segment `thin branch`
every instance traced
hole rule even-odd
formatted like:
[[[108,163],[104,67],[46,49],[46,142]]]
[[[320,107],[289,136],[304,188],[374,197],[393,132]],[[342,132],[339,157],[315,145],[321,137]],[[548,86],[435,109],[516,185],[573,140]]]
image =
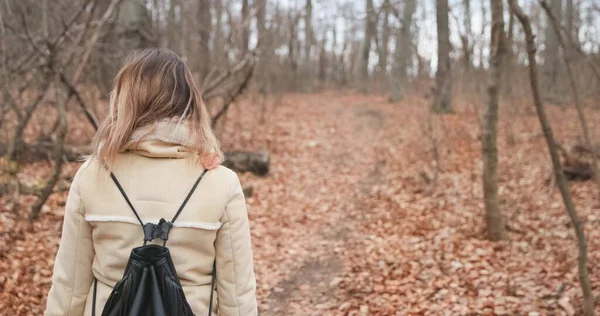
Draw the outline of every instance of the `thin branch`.
[[[214,79],[209,86],[206,87],[203,92],[203,96],[204,100],[208,100],[218,95],[218,93],[214,93],[217,89],[224,81],[243,69],[248,63],[253,62],[254,58],[254,53],[251,52],[246,55],[237,65],[231,68],[220,76]]]
[[[105,23],[106,23],[112,14],[114,10],[121,0],[112,0],[97,26],[89,41],[86,46],[85,50],[77,67],[74,73],[72,83],[77,84],[82,74],[86,64],[90,56],[94,46],[99,38],[100,31]]]
[[[582,223],[576,211],[576,209],[570,194],[569,189],[558,153],[552,130],[547,117],[539,89],[536,55],[536,46],[534,40],[534,36],[529,18],[522,10],[516,0],[509,0],[509,4],[511,9],[520,22],[525,33],[528,60],[529,76],[534,103],[539,121],[543,132],[552,161],[556,183],[561,193],[564,204],[574,229],[577,238],[579,255],[578,260],[578,274],[584,300],[583,305],[584,313],[588,316],[592,316],[595,314],[594,307],[594,299],[588,273],[587,264],[587,243],[585,234]]]
[[[63,23],[63,29],[61,33],[54,39],[50,45],[54,46],[58,45],[60,41],[64,38],[70,29],[73,24],[86,9],[91,0],[87,0],[80,8],[69,20],[67,23]]]
[[[18,146],[22,139],[23,132],[25,128],[29,122],[32,116],[34,111],[44,98],[50,86],[49,75],[44,80],[44,85],[41,92],[34,101],[27,106],[24,111],[24,115],[20,117],[15,128],[15,132],[11,142],[9,143],[9,147],[7,151],[6,158],[8,160],[13,160]],[[15,112],[18,112],[18,109],[14,108]],[[16,103],[12,102],[15,106],[16,106]]]
[[[69,91],[70,95],[72,95],[76,100],[78,104],[83,111],[86,117],[95,130],[98,130],[99,125],[98,121],[93,112],[89,110],[84,101],[80,93],[77,89],[66,77],[63,72],[60,72],[60,81],[66,86]]]
[[[244,80],[238,87],[235,91],[230,94],[228,99],[224,103],[220,111],[212,118],[213,126],[216,125],[219,120],[227,111],[230,105],[236,100],[238,96],[242,94],[247,87],[249,82],[253,75],[254,69],[254,59],[250,59],[250,68]]]
[[[64,143],[67,131],[67,122],[66,103],[69,101],[72,94],[70,94],[64,102],[58,102],[58,112],[59,122],[56,135],[56,141],[53,152],[54,167],[53,172],[43,188],[42,188],[38,198],[31,208],[30,221],[33,221],[39,218],[39,215],[43,206],[51,194],[54,187],[60,178],[63,162]]]
[[[572,45],[567,46],[560,31],[559,22],[553,14],[547,2],[543,0],[539,2],[548,16],[557,38],[560,45],[563,50],[563,58],[566,66],[567,74],[570,86],[572,92],[583,134],[585,143],[589,148],[593,148],[589,132],[588,124],[584,114],[583,106],[579,94],[578,88],[575,80],[571,61],[572,55]],[[596,155],[592,155],[592,169],[598,192],[600,195],[600,171],[598,168],[598,163]]]

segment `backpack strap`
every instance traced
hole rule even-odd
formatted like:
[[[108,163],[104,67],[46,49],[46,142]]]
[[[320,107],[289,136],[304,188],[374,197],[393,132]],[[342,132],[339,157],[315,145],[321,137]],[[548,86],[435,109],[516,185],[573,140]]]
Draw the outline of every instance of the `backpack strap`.
[[[133,212],[141,226],[144,227],[144,224],[128,197],[126,193],[114,174],[111,171],[110,176],[122,195],[129,206]]]
[[[97,291],[97,284],[98,280],[95,278],[94,277],[93,290],[93,296],[92,307],[91,316],[96,316],[96,309]]]
[[[176,213],[170,222],[174,223],[176,219],[177,219],[184,208],[193,194],[202,179],[208,170],[209,169],[205,169],[196,181],[192,187],[190,191],[184,200]]]
[[[209,307],[208,316],[212,316],[213,304],[214,295],[216,279],[216,258],[215,261],[213,263],[213,268],[211,286],[211,292],[210,296]]]
[[[163,240],[163,246],[165,246],[168,239],[168,235],[175,221],[179,216],[195,191],[200,182],[208,170],[209,169],[205,169],[198,178],[182,203],[171,221],[169,222],[163,219],[160,220],[158,224],[148,223],[144,224],[120,183],[112,172],[110,174],[111,178],[117,187],[139,222],[143,229],[144,233],[144,246],[149,241],[159,238]]]

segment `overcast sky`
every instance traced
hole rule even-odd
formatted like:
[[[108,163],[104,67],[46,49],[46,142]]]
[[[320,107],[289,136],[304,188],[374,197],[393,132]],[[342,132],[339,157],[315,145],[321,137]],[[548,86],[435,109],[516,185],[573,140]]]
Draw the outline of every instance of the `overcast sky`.
[[[322,40],[324,28],[328,30],[327,34],[328,48],[333,49],[338,53],[342,51],[344,37],[348,36],[354,39],[359,39],[363,38],[365,11],[365,0],[313,0],[313,26],[317,40]],[[418,36],[417,44],[420,55],[430,60],[432,71],[437,67],[437,43],[435,13],[435,0],[417,0],[417,11],[414,18],[413,32]],[[489,0],[471,0],[471,32],[475,45],[473,52],[473,61],[478,64],[481,52],[487,61],[490,26]],[[593,7],[600,6],[600,0],[574,0],[580,7],[581,16],[586,25],[580,29],[579,37],[586,51],[598,51],[598,45],[600,41],[600,12]],[[455,49],[453,53],[455,58],[461,53],[461,47],[460,34],[464,34],[464,9],[463,0],[449,0],[450,10],[450,31],[452,44]],[[306,0],[268,0],[268,17],[272,14],[276,6],[288,10],[295,10],[303,15]],[[526,13],[541,14],[538,0],[519,0]],[[229,0],[234,12],[239,12],[241,8],[241,0]],[[334,25],[338,34],[338,44],[332,48],[333,32],[330,32]],[[404,0],[391,0],[392,4],[402,11]],[[304,22],[300,20],[298,38],[303,39]],[[373,46],[371,62],[374,66],[377,62],[377,55]],[[541,51],[542,49],[543,32],[537,32]],[[392,16],[390,22],[393,27],[398,26],[398,21]],[[379,8],[383,0],[374,0],[375,7]],[[542,17],[540,25],[534,23],[534,28],[545,25]],[[283,46],[279,49],[282,54],[286,53],[287,47]],[[505,22],[508,26],[508,13],[505,13]],[[256,45],[256,38],[252,38],[251,45]],[[482,24],[486,25],[482,35]],[[390,49],[394,47],[392,38]],[[484,50],[479,49],[483,44]]]

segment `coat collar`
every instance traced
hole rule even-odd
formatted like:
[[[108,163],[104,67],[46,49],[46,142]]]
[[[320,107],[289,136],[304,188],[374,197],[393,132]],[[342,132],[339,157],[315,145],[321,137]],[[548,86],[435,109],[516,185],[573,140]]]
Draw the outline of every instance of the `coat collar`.
[[[143,156],[155,158],[174,158],[179,159],[186,158],[199,154],[185,145],[189,144],[189,135],[187,121],[170,120],[166,120],[138,128],[133,132],[130,140],[125,147],[125,150]]]

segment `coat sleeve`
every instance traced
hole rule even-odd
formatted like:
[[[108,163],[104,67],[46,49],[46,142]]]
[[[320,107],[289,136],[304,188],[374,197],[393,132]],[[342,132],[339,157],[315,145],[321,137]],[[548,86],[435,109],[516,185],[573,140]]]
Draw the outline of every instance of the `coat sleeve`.
[[[249,316],[258,315],[256,296],[256,282],[253,267],[253,258],[248,216],[244,196],[237,175],[233,174],[235,178],[232,188],[232,197],[227,204],[221,219],[222,225],[217,234],[215,244],[216,252],[218,304],[220,315],[228,316],[232,315],[239,316]]]
[[[84,314],[85,303],[93,281],[92,265],[95,254],[92,241],[92,226],[84,219],[84,209],[79,188],[77,175],[71,186],[66,204],[61,240],[55,262],[52,280],[52,286],[48,295],[45,316],[80,316]]]

